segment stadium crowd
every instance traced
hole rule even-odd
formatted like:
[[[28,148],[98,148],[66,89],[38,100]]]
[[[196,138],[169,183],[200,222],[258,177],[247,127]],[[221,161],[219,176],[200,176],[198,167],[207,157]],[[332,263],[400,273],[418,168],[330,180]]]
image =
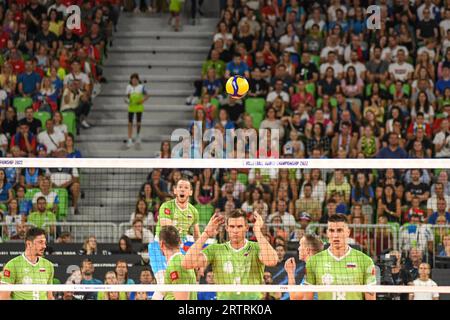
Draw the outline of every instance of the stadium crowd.
[[[136,209],[129,215],[130,228],[125,231],[118,242],[116,254],[141,254],[140,266],[149,266],[147,244],[154,240],[155,224],[159,218],[159,208],[162,203],[174,197],[173,188],[181,177],[188,177],[193,186],[193,194],[190,201],[199,211],[199,223],[202,229],[214,213],[228,214],[234,209],[240,208],[247,213],[248,223],[253,224],[253,211],[258,210],[266,223],[262,231],[277,252],[279,260],[277,266],[266,268],[265,283],[282,283],[287,280],[283,265],[288,258],[295,256],[299,240],[307,233],[317,233],[326,244],[327,239],[320,227],[309,226],[313,223],[325,223],[332,214],[345,214],[351,224],[350,243],[372,257],[374,261],[381,262],[381,257],[388,252],[398,257],[394,269],[396,284],[406,284],[418,278],[420,264],[427,261],[432,267],[435,257],[450,257],[450,186],[448,170],[429,170],[421,169],[399,170],[388,169],[384,170],[284,169],[153,169],[136,194]],[[11,185],[4,170],[0,170],[0,191],[2,221],[9,223],[2,231],[4,241],[23,239],[27,221],[41,227],[45,224],[53,243],[72,243],[71,235],[57,230],[53,224],[58,205],[57,195],[49,187],[49,183],[59,174],[43,171],[38,176],[40,192],[29,200],[24,199],[24,184],[29,182],[24,170],[15,185],[16,196],[11,190]],[[80,255],[100,255],[98,248],[95,234],[85,240]],[[227,241],[223,228],[215,239],[219,242]],[[249,239],[255,240],[250,226]],[[279,298],[267,293],[266,299]],[[296,276],[300,276],[302,268],[298,268]],[[50,178],[46,178],[45,173],[50,174]],[[206,278],[199,278],[203,283]]]
[[[1,67],[0,84],[0,156],[19,157],[80,157],[81,153],[74,148],[74,137],[82,128],[87,129],[90,125],[87,120],[92,106],[92,100],[101,88],[101,83],[107,81],[102,75],[102,63],[106,56],[112,33],[118,21],[120,9],[118,1],[91,0],[93,1],[69,0],[43,1],[32,0],[28,1],[3,1],[0,7],[0,63]],[[78,5],[81,10],[80,25],[72,25],[75,17],[66,9],[72,5]]]
[[[280,156],[300,158],[444,158],[450,156],[449,114],[450,107],[450,5],[448,1],[418,0],[366,1],[356,0],[304,1],[292,0],[236,1],[230,0],[223,6],[209,55],[202,66],[201,80],[196,81],[195,98],[187,100],[194,105],[194,121],[202,121],[202,130],[213,128],[221,130],[243,128],[267,128],[280,130]],[[246,99],[234,100],[224,94],[224,83],[231,75],[241,75],[249,79],[250,89]],[[381,7],[381,29],[367,29],[366,9],[372,3]]]

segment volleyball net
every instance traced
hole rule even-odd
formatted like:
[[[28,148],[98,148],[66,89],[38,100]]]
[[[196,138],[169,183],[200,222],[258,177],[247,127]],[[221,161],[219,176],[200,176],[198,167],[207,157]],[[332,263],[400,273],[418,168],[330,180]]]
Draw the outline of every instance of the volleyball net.
[[[449,294],[450,241],[449,210],[449,167],[445,160],[380,160],[272,159],[195,160],[171,159],[0,159],[8,190],[0,203],[1,221],[0,266],[2,270],[0,291],[34,293],[23,297],[31,299],[45,298],[45,292],[54,292],[56,297],[73,296],[83,299],[135,299],[139,296],[149,298],[156,293],[193,293],[200,299],[288,299],[298,293],[326,299],[356,299],[365,297],[364,293],[375,293],[378,298],[435,298]],[[182,177],[191,182],[192,194],[186,197],[193,209],[176,223],[181,244],[176,253],[161,249],[159,220],[174,217],[178,205],[171,207],[166,204],[176,197],[175,187]],[[24,252],[26,232],[35,226],[45,230],[47,242],[42,254],[51,264],[37,267],[22,259],[17,269],[5,268],[6,264]],[[330,237],[328,218],[336,214],[345,215],[349,230],[344,242],[352,248],[342,258],[336,257]],[[228,218],[237,208],[242,211],[246,227],[243,248],[233,247]],[[314,262],[314,271],[307,270],[301,240],[311,235],[322,244],[320,252],[331,252]],[[222,217],[214,233],[203,239],[196,256],[188,254],[195,243],[193,225],[197,223],[200,235],[214,216]],[[263,225],[258,225],[253,211],[260,213]],[[351,252],[361,252],[365,256],[352,256]],[[290,275],[286,261],[292,262]],[[48,278],[48,272],[52,267],[54,273]],[[261,244],[263,237],[270,247]],[[207,261],[204,268],[198,259]],[[190,258],[189,264],[181,260]]]

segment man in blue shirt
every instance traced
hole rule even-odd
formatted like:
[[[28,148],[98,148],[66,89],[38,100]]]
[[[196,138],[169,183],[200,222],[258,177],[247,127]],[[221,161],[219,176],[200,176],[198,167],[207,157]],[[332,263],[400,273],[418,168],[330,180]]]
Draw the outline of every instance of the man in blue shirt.
[[[25,72],[20,74],[18,77],[18,86],[19,94],[24,97],[33,97],[39,92],[41,79],[40,75],[33,70],[33,64],[31,60],[27,60],[25,64]]]
[[[250,76],[249,69],[248,65],[244,62],[242,60],[240,54],[235,54],[232,61],[227,64],[226,67],[225,78],[227,79],[232,76],[237,75],[243,76],[247,78],[251,77]]]
[[[395,159],[399,159],[408,158],[408,155],[404,149],[399,146],[399,138],[397,134],[393,132],[392,131],[389,135],[388,140],[388,146],[381,149],[376,156],[376,158],[383,159],[390,158]]]
[[[436,90],[438,95],[443,95],[446,88],[450,88],[450,68],[444,66],[442,72],[443,75],[441,80],[440,78],[436,83]]]
[[[89,259],[84,259],[81,264],[81,273],[82,277],[81,284],[93,284],[97,285],[102,284],[102,280],[96,279],[93,276],[95,269],[91,260]],[[84,296],[84,300],[97,300],[97,292],[83,292],[85,293],[79,294]]]
[[[442,216],[446,218],[447,223],[450,223],[450,213],[446,211],[447,205],[445,198],[438,198],[437,201],[437,211],[433,212],[428,218],[428,223],[435,225],[438,218],[438,217]]]

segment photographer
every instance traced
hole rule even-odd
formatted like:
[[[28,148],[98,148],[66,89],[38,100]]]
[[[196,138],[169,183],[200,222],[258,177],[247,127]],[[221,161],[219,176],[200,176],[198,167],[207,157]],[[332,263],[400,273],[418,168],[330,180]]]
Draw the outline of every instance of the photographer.
[[[408,285],[412,284],[413,277],[409,270],[402,265],[402,261],[400,252],[393,250],[388,253],[380,255],[380,261],[378,265],[381,271],[381,285]],[[382,294],[378,295],[378,299],[389,300],[408,300],[408,293],[396,294]]]

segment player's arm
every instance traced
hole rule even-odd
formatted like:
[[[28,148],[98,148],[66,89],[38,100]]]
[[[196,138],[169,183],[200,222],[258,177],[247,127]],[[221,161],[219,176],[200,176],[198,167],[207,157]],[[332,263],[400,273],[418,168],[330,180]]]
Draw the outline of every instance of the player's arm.
[[[218,232],[218,228],[223,222],[223,217],[215,213],[206,227],[204,231],[187,252],[181,264],[183,268],[187,269],[204,268],[207,266],[208,262],[205,255],[202,251],[204,245],[208,239],[214,237]]]
[[[277,253],[275,250],[267,240],[263,234],[261,230],[262,226],[263,226],[264,222],[262,218],[256,210],[253,214],[255,218],[255,223],[253,229],[255,236],[260,247],[259,260],[266,266],[275,266],[278,262],[278,258]]]
[[[365,280],[365,284],[368,285],[374,285],[377,283],[376,278],[376,274],[375,267],[371,258],[367,256],[366,257],[368,267],[366,269]],[[372,292],[364,292],[365,300],[376,300],[376,293]]]
[[[287,260],[286,260],[284,268],[288,276],[288,285],[296,285],[295,276],[296,265],[295,258],[292,257]],[[303,293],[299,292],[289,292],[289,296],[290,300],[303,300]]]
[[[52,264],[51,267],[51,271],[48,281],[47,285],[48,284],[53,284],[54,272],[54,268]],[[54,296],[52,291],[48,291],[47,294],[48,301],[49,300],[54,300]]]
[[[14,284],[15,282],[15,277],[16,273],[14,271],[14,264],[13,266],[11,262],[9,262],[4,266],[3,270],[3,274],[1,278],[1,285]],[[11,291],[1,291],[0,294],[0,300],[10,300],[11,298]]]

